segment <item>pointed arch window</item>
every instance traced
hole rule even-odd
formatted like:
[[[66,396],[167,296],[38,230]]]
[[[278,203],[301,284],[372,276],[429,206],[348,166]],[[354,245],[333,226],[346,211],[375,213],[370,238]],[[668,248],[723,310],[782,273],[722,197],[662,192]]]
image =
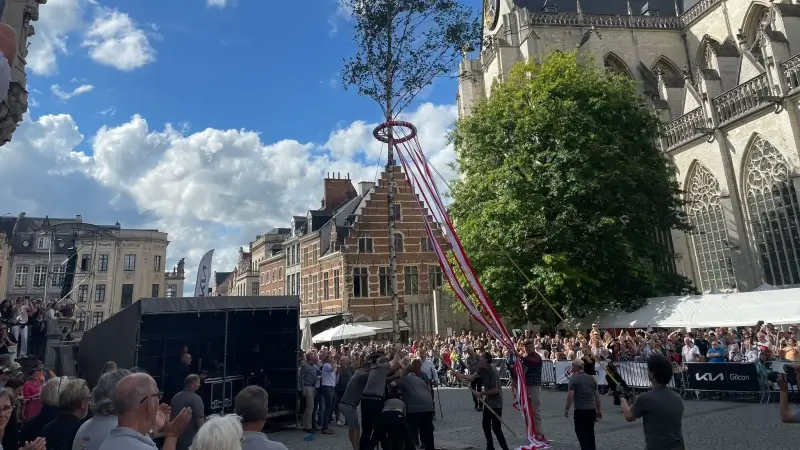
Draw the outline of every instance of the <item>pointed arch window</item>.
[[[769,142],[759,137],[752,144],[747,156],[744,171],[744,189],[748,228],[762,271],[763,282],[776,286],[800,284],[800,233],[797,226],[800,222],[798,197],[790,176],[790,168],[784,156]]]
[[[604,66],[608,71],[612,73],[630,78],[633,78],[627,66],[622,59],[620,59],[617,55],[613,53],[609,53],[604,59]]]
[[[660,73],[668,77],[673,77],[680,78],[681,74],[673,63],[664,57],[660,57],[653,65],[652,72],[657,75]]]
[[[693,228],[690,236],[696,263],[696,271],[698,275],[698,283],[701,291],[731,289],[736,287],[735,276],[730,256],[730,249],[726,242],[728,236],[723,212],[720,201],[720,188],[717,179],[706,168],[699,164],[695,164],[689,178],[687,193],[688,207],[688,217]]]

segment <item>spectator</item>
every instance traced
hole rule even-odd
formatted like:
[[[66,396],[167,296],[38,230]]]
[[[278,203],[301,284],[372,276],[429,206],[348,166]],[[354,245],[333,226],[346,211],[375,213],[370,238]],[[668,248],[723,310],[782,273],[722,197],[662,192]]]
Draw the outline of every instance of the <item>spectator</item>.
[[[210,417],[208,421],[198,430],[192,445],[192,450],[242,450],[244,437],[243,430],[239,417],[232,415],[220,416],[216,415]]]
[[[287,450],[286,446],[278,442],[271,441],[262,431],[265,425],[267,419],[268,405],[268,394],[263,388],[256,386],[248,386],[239,393],[235,399],[235,412],[237,416],[241,417],[243,431],[242,450]]]
[[[684,340],[684,346],[681,352],[682,360],[687,363],[698,362],[702,354],[701,353],[699,348],[694,343],[690,337],[686,337]]]
[[[59,393],[58,405],[60,410],[56,418],[43,428],[43,437],[47,440],[47,450],[58,450],[71,449],[76,435],[88,411],[91,395],[86,381],[82,379],[68,379],[64,376]]]
[[[5,433],[9,421],[13,413],[13,405],[14,399],[12,398],[13,394],[4,389],[0,389],[0,433]],[[42,438],[38,438],[21,446],[17,445],[12,449],[29,450],[45,450],[45,440]]]
[[[50,378],[42,387],[39,393],[41,408],[40,413],[23,425],[23,441],[28,442],[34,441],[37,438],[43,436],[43,430],[45,426],[55,419],[58,414],[59,410],[58,404],[59,400],[59,388],[62,383],[62,378]]]
[[[27,381],[25,381],[22,391],[25,402],[25,407],[24,416],[25,420],[29,420],[39,414],[41,409],[40,394],[44,381],[40,370],[34,370],[29,373]]]
[[[113,409],[113,398],[118,383],[131,372],[124,369],[116,369],[102,375],[92,393],[91,405],[94,416],[81,425],[72,443],[72,450],[98,450],[113,428],[117,427],[118,421]]]
[[[707,355],[708,361],[714,363],[718,363],[725,362],[725,349],[721,346],[719,341],[715,340],[711,343],[711,347],[708,351]]]
[[[17,448],[21,445],[23,418],[24,403],[23,390],[23,381],[17,378],[10,378],[5,385],[5,390],[11,394],[13,411],[12,415],[5,428],[5,432],[2,437],[2,448]]]
[[[158,450],[149,436],[149,430],[161,428],[165,438],[163,450],[175,450],[178,436],[182,434],[191,416],[191,412],[188,408],[182,409],[173,421],[166,423],[169,408],[166,404],[159,406],[158,401],[161,395],[155,380],[147,374],[141,373],[134,373],[123,378],[117,385],[113,399],[113,409],[117,415],[119,425],[111,431],[106,439],[100,446],[100,450]]]

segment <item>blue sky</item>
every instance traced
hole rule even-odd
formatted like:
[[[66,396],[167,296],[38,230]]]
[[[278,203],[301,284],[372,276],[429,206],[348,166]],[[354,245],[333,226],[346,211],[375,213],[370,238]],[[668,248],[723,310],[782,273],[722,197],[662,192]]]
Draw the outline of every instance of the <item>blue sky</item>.
[[[69,57],[59,59],[57,76],[31,77],[30,85],[42,91],[55,82],[65,89],[87,83],[95,87],[91,95],[78,96],[66,103],[52,95],[36,96],[39,114],[67,113],[80,118],[81,131],[92,132],[110,122],[101,112],[113,108],[117,117],[127,118],[138,112],[154,123],[189,124],[192,130],[208,128],[259,130],[267,143],[289,137],[308,142],[324,141],[337,124],[377,119],[381,113],[371,101],[343,88],[339,72],[344,59],[354,52],[348,20],[335,0],[313,0],[314,8],[298,8],[294,2],[243,0],[229,0],[225,7],[207,6],[205,0],[164,1],[160,0],[106,0],[102,5],[127,13],[146,32],[155,53],[155,61],[128,72],[95,64],[85,52],[80,51],[79,42],[70,42]],[[437,104],[452,104],[455,98],[456,86],[455,80],[441,79],[433,89],[425,92],[424,100]],[[48,4],[40,10],[47,16]]]
[[[339,72],[345,59],[354,53],[350,21],[335,0],[315,0],[299,7],[297,2],[242,0],[50,0],[42,6],[28,57],[29,113],[9,144],[0,148],[0,193],[6,201],[0,214],[25,212],[29,215],[72,216],[80,213],[87,221],[111,223],[118,220],[126,227],[152,227],[170,233],[169,264],[184,256],[191,270],[207,248],[217,248],[216,270],[232,269],[238,249],[272,226],[286,226],[291,216],[319,204],[323,174],[330,171],[350,172],[355,182],[372,178],[382,159],[380,149],[371,138],[371,129],[381,116],[377,105],[343,88]],[[407,110],[406,117],[420,125],[420,138],[429,157],[443,172],[455,156],[444,135],[455,119],[456,81],[441,79]],[[480,0],[464,0],[477,8]]]

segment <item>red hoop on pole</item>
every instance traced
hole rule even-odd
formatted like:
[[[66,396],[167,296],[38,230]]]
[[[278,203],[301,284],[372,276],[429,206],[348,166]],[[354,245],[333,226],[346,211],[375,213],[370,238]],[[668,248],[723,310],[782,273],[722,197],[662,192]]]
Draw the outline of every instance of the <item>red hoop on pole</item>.
[[[377,140],[389,144],[388,129],[398,127],[407,129],[410,131],[407,136],[396,138],[392,135],[392,143],[397,144],[404,143],[417,137],[417,128],[412,123],[405,121],[396,121],[392,120],[383,123],[377,126],[373,131],[373,135]]]

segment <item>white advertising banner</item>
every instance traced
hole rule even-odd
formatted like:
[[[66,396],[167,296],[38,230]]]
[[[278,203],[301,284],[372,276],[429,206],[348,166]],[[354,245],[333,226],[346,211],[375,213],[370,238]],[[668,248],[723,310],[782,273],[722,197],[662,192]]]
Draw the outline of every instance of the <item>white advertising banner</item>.
[[[556,383],[560,385],[568,384],[569,380],[573,373],[572,365],[572,361],[555,361],[555,373]],[[595,378],[599,386],[603,386],[606,385],[605,372],[604,367],[599,363],[595,363],[595,369],[597,374]]]
[[[211,274],[211,268],[214,249],[212,249],[203,256],[198,267],[197,277],[194,296],[197,297],[207,297]]]

